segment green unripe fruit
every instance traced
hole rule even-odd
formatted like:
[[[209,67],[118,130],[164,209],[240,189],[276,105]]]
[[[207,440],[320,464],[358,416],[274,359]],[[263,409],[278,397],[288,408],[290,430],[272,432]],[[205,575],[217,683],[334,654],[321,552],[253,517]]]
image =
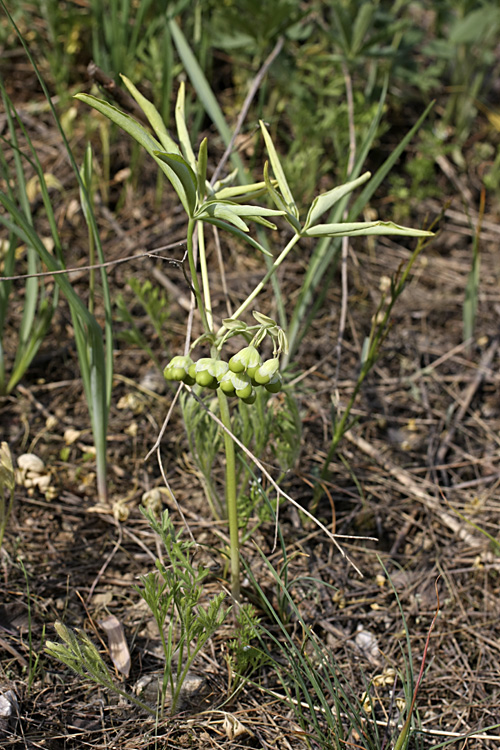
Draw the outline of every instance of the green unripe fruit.
[[[164,376],[166,380],[173,381],[181,381],[186,382],[188,375],[188,368],[192,365],[192,361],[190,357],[177,355],[177,356],[173,357],[164,370]]]
[[[251,368],[258,367],[261,361],[260,356],[256,348],[252,346],[246,346],[230,358],[229,363],[229,368],[232,372],[239,373],[243,372]]]
[[[200,359],[196,363],[196,373],[209,370],[210,367],[217,361],[212,358],[205,357]]]
[[[169,370],[171,376],[171,380],[176,381],[183,381],[187,374],[184,368],[180,367],[170,367]]]
[[[278,373],[279,367],[279,358],[274,358],[268,360],[261,365],[257,370],[254,375],[254,379],[257,384],[264,385],[268,384],[274,376]]]
[[[247,404],[252,404],[255,402],[256,398],[256,392],[254,388],[252,388],[252,391],[250,395],[246,398],[242,398],[242,401]]]
[[[253,381],[255,377],[255,374],[263,362],[259,361],[259,364],[255,366],[251,367],[249,367],[246,371],[249,376]]]
[[[216,382],[214,377],[207,370],[203,370],[196,373],[196,383],[204,387],[208,387],[212,385],[214,381]]]
[[[228,363],[220,360],[217,360],[212,366],[208,368],[208,371],[216,378],[219,383],[223,377],[228,373]]]
[[[264,386],[267,391],[271,393],[278,393],[282,388],[282,379],[280,373],[276,373],[270,381],[266,384]]]
[[[223,376],[219,382],[220,387],[223,392],[227,395],[232,395],[235,393],[235,389],[234,385],[232,381],[232,377],[233,373],[230,371]]]
[[[196,365],[194,362],[188,369],[188,377],[193,381],[193,385],[196,380]]]
[[[250,382],[249,384],[242,389],[236,389],[235,393],[237,397],[242,399],[243,400],[244,400],[250,397],[254,389],[253,388]]]

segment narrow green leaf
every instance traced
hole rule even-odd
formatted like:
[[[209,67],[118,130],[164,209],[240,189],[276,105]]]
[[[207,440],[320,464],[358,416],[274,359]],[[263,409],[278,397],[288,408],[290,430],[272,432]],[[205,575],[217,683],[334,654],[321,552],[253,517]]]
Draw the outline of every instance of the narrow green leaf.
[[[317,225],[304,232],[305,235],[313,237],[328,236],[332,237],[339,236],[357,236],[380,235],[384,236],[395,235],[414,237],[434,236],[432,232],[400,226],[392,222],[375,221],[377,222],[359,222]]]
[[[274,187],[270,178],[268,170],[269,166],[267,160],[264,166],[264,177],[267,190],[278,209],[284,212],[287,220],[292,226],[297,233],[301,233],[301,227],[298,218],[292,213],[290,211],[287,205],[282,197]]]
[[[151,154],[155,150],[160,150],[161,143],[151,136],[141,124],[131,116],[105,101],[98,98],[92,95],[79,93],[75,95],[75,98],[93,107],[118,125],[130,135]],[[178,149],[173,150],[178,152]]]
[[[256,224],[260,225],[258,226],[263,226],[274,231],[277,230],[277,225],[260,216],[249,216],[248,218]]]
[[[272,168],[288,210],[298,221],[299,218],[299,213],[286,179],[282,166],[272,140],[263,121],[259,121],[269,155]]]
[[[165,151],[172,153],[180,153],[179,148],[168,132],[161,116],[155,106],[145,97],[141,93],[129,79],[125,75],[121,75],[121,78],[134,99],[143,111],[147,118]]]
[[[327,211],[332,208],[335,203],[358,187],[360,185],[365,183],[371,176],[371,172],[367,172],[356,179],[336,187],[325,193],[316,197],[313,201],[309,210],[305,224],[303,229],[308,229]]]
[[[270,209],[265,207],[243,204],[235,203],[227,201],[211,201],[204,204],[203,208],[211,206],[225,206],[226,208],[230,208],[233,213],[239,216],[246,216],[250,217],[263,216],[274,216],[285,215],[286,212],[282,210]]]
[[[221,229],[229,232],[243,241],[247,243],[267,256],[271,258],[273,257],[271,253],[258,242],[249,235],[230,224],[218,218],[206,217],[203,221],[214,225]]]
[[[352,30],[351,43],[349,51],[349,56],[352,58],[356,57],[362,47],[365,36],[367,32],[372,25],[372,21],[375,10],[374,4],[365,2],[361,4],[360,8],[355,19]]]
[[[246,223],[235,213],[231,210],[231,206],[219,203],[212,203],[208,204],[205,204],[200,213],[196,215],[196,219],[206,221],[212,218],[221,219],[235,225],[237,227],[243,232],[248,232],[249,229]]]
[[[207,177],[208,147],[208,143],[207,138],[204,138],[200,145],[197,164],[197,180],[199,201],[203,200],[207,191],[207,187],[206,183]]]
[[[194,215],[197,199],[196,191],[197,183],[197,179],[195,173],[185,159],[181,156],[177,154],[170,154],[159,151],[155,151],[154,155],[168,166],[177,176],[182,185],[188,208],[187,212],[190,218]]]
[[[383,181],[401,155],[407,145],[418,130],[434,105],[432,101],[427,107],[416,123],[399,143],[388,158],[376,172],[356,199],[349,211],[349,219],[354,219],[358,216],[367,204],[376,190]]]
[[[226,146],[230,143],[232,134],[227,124],[222,111],[198,62],[178,25],[174,19],[169,19],[168,26],[178,53],[194,88],[205,110],[216,126]],[[234,152],[231,156],[231,161],[238,170],[241,181],[244,181],[245,168],[238,154]]]
[[[243,201],[255,199],[263,195],[267,192],[267,186],[265,181],[254,183],[247,185],[237,185],[235,186],[223,187],[221,182],[218,181],[214,187],[214,194],[215,198],[222,200]]]
[[[175,115],[177,134],[181,147],[182,153],[189,166],[195,171],[197,170],[196,161],[185,119],[185,85],[183,81],[181,81],[178,92],[175,110]]]
[[[109,119],[120,127],[138,142],[153,158],[160,167],[171,183],[179,197],[188,215],[190,211],[190,204],[187,198],[182,182],[179,178],[174,170],[168,166],[168,164],[157,157],[157,152],[161,152],[161,143],[148,133],[145,128],[132,117],[106,102],[91,95],[85,94],[77,94],[75,98],[93,107],[104,115]],[[176,156],[181,152],[175,147],[173,156]]]

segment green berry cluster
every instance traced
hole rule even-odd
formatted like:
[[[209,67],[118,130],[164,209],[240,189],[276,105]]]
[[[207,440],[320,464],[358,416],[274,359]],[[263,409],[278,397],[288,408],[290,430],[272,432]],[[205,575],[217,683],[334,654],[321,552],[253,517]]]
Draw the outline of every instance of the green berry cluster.
[[[227,395],[234,395],[249,404],[255,403],[256,395],[256,387],[263,386],[268,392],[277,393],[282,389],[282,380],[279,370],[279,359],[276,357],[263,362],[257,349],[253,346],[247,346],[234,355],[228,362],[212,358],[201,358],[194,363],[189,356],[175,356],[164,369],[164,377],[170,381],[181,381],[189,385],[196,384],[214,390],[219,387]]]

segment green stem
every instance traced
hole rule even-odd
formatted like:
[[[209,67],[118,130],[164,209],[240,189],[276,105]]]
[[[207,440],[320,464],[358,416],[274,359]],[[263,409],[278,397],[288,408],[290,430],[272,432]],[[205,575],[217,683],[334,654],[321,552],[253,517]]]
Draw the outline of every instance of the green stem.
[[[187,234],[187,241],[188,259],[192,284],[198,309],[202,320],[203,327],[206,333],[211,333],[211,328],[208,322],[207,316],[198,281],[196,267],[194,259],[193,246],[193,236],[196,225],[196,220],[191,218],[189,220]]]
[[[276,259],[263,278],[232,316],[232,319],[237,319],[250,305],[264,287],[268,281],[285,259],[291,250],[300,239],[300,234],[295,234],[288,243],[281,253]],[[225,328],[223,326],[218,333],[219,336],[224,332]]]
[[[210,289],[209,285],[207,264],[205,248],[204,233],[204,227],[203,222],[200,222],[198,232],[198,241],[200,265],[200,269],[204,299],[207,323],[211,332],[213,329],[213,318],[211,304]]]
[[[230,540],[230,550],[231,590],[234,601],[238,604],[240,600],[240,573],[239,550],[239,536],[237,506],[236,467],[234,443],[230,435],[224,430],[224,439],[226,462],[226,499]],[[224,393],[219,389],[217,389],[221,420],[227,430],[232,431],[228,400]]]

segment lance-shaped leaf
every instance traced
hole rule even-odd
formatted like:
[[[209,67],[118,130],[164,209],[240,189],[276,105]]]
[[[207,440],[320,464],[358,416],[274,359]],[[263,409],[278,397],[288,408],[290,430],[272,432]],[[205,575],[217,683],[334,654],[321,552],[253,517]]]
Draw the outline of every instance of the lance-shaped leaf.
[[[206,182],[207,178],[208,146],[207,138],[204,138],[200,145],[197,163],[197,183],[199,199],[202,201],[207,191],[207,186]]]
[[[377,222],[360,222],[328,224],[320,224],[310,228],[303,233],[306,236],[316,237],[325,236],[356,236],[379,235],[387,236],[392,235],[396,235],[412,237],[418,237],[433,236],[432,232],[425,230],[420,230],[401,226],[391,222],[375,221]]]
[[[230,232],[232,234],[261,252],[268,257],[273,257],[271,253],[259,243],[249,235],[239,229],[231,224],[218,218],[208,217],[209,216],[203,218],[204,222],[213,224],[220,229]]]
[[[201,211],[196,215],[195,219],[206,221],[213,218],[222,220],[234,224],[237,228],[243,232],[248,232],[249,229],[246,223],[235,213],[231,209],[229,205],[222,203],[209,203],[204,205]]]
[[[193,170],[196,171],[196,161],[185,120],[185,87],[184,82],[181,82],[178,93],[175,110],[175,115],[177,134],[181,147],[183,155],[185,159]]]
[[[301,227],[298,218],[292,213],[290,211],[287,205],[282,197],[274,187],[270,178],[269,179],[268,165],[267,161],[264,166],[264,177],[267,190],[276,206],[283,211],[288,222],[290,223],[297,233],[301,233]]]
[[[155,156],[169,167],[177,176],[182,186],[187,206],[186,210],[191,219],[195,210],[197,199],[197,179],[195,173],[185,159],[181,156],[177,154],[170,154],[156,150]],[[179,196],[182,200],[180,193]]]
[[[371,172],[367,172],[356,179],[336,187],[329,191],[316,197],[313,201],[309,210],[304,227],[304,229],[307,229],[316,223],[318,219],[336,203],[347,194],[351,192],[356,188],[366,182],[371,176]]]
[[[172,153],[181,153],[177,145],[170,135],[159,112],[153,104],[145,97],[141,93],[135,86],[126,76],[122,74],[121,78],[132,96],[144,113],[162,145],[165,151]]]
[[[161,152],[161,143],[147,132],[145,128],[132,117],[106,102],[91,95],[85,94],[76,94],[75,98],[93,107],[104,115],[109,119],[120,127],[138,142],[150,154],[160,167],[171,183],[179,197],[187,213],[190,214],[190,204],[187,198],[183,184],[173,169],[165,162],[158,158],[157,153]],[[175,145],[175,152],[172,156],[177,156],[178,150]]]
[[[221,200],[242,201],[246,201],[258,198],[267,192],[267,186],[265,181],[245,185],[225,186],[223,182],[217,182],[214,186],[213,191],[216,198]],[[274,183],[278,184],[275,180]]]
[[[299,212],[294,200],[286,179],[282,166],[272,140],[263,122],[259,121],[269,155],[273,171],[278,183],[281,192],[289,212],[297,219],[299,218]]]
[[[205,214],[211,216],[228,220],[228,212],[232,215],[238,217],[247,217],[252,220],[276,229],[275,225],[265,221],[262,217],[284,215],[284,211],[257,206],[235,203],[227,201],[211,201],[205,202],[195,217],[200,220],[204,218]]]

